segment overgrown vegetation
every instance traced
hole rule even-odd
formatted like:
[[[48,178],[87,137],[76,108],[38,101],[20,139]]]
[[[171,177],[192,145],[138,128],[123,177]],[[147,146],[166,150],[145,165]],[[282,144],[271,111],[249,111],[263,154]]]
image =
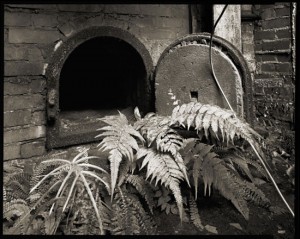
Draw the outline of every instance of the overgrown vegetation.
[[[254,176],[269,179],[259,161],[256,161],[249,148],[249,143],[255,146],[261,157],[264,158],[262,137],[243,121],[233,116],[233,112],[214,106],[191,102],[174,108],[172,116],[163,117],[149,112],[143,119],[135,109],[136,122],[131,125],[123,114],[105,117],[101,120],[107,124],[100,129],[100,134],[96,136],[102,139],[98,147],[100,151],[107,151],[109,155],[107,161],[110,166],[106,169],[90,161],[103,160],[95,156],[89,156],[87,149],[81,152],[72,159],[52,159],[46,160],[35,166],[32,175],[22,173],[12,174],[3,187],[4,203],[4,221],[3,228],[5,234],[56,234],[58,230],[64,234],[156,234],[156,226],[152,216],[156,207],[168,213],[178,214],[181,221],[188,215],[193,224],[200,230],[204,230],[197,206],[197,200],[200,194],[211,196],[213,190],[217,191],[232,203],[245,219],[249,219],[249,202],[278,213],[278,208],[271,206],[270,201],[254,183]]]

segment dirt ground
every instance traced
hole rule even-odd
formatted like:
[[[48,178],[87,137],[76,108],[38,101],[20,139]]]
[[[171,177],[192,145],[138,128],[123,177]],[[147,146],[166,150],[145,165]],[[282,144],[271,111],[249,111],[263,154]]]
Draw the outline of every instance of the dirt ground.
[[[218,235],[271,235],[275,238],[281,239],[295,238],[295,228],[293,216],[288,212],[280,215],[272,215],[272,213],[265,209],[254,205],[249,204],[250,212],[249,221],[246,221],[243,217],[234,207],[230,202],[215,192],[210,198],[206,197],[200,197],[198,201],[199,214],[203,225],[207,225],[215,227]],[[191,222],[184,222],[181,224],[178,215],[167,214],[164,212],[156,212],[155,219],[158,225],[158,234],[163,235],[216,235],[216,234],[205,229],[202,231],[198,230]],[[272,205],[277,205],[285,210],[285,206],[271,183],[266,183],[260,187],[271,201]],[[285,197],[289,204],[293,209],[294,199],[294,193],[288,189],[283,192]]]

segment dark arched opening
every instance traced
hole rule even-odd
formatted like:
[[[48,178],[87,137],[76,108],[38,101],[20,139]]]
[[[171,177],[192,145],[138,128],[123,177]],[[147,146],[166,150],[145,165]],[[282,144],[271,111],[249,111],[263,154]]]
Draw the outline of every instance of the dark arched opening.
[[[146,77],[146,71],[143,60],[137,51],[129,44],[123,40],[112,37],[96,37],[85,42],[78,46],[68,57],[64,64],[60,74],[59,87],[59,106],[61,112],[65,111],[100,110],[120,110],[138,105],[138,97],[137,93]]]

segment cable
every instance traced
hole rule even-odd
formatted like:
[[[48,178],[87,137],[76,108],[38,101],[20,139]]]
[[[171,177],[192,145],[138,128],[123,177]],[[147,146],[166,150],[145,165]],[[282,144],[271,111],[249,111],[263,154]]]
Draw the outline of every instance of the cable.
[[[219,21],[223,15],[228,5],[229,4],[226,4],[217,20],[214,25],[212,31],[210,38],[209,55],[211,69],[213,77],[217,85],[226,101],[229,107],[233,113],[235,118],[237,117],[234,110],[233,109],[226,96],[215,74],[213,66],[212,57],[212,50],[211,52],[212,46],[212,40],[214,33],[216,27]],[[263,159],[262,158],[259,154],[254,145],[250,142],[249,142],[254,152],[263,166],[265,170],[270,178],[276,190],[284,203],[289,210],[293,217],[295,217],[295,216],[293,211],[285,199],[277,185],[277,184],[266,166]]]

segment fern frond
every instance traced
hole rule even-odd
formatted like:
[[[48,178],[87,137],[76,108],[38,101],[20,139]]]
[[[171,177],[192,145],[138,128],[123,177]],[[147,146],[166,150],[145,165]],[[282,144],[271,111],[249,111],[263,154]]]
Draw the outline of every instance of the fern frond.
[[[30,188],[30,183],[31,177],[29,174],[23,173],[17,173],[13,175],[9,177],[8,176],[8,181],[6,184],[7,190],[11,192],[10,195],[12,197],[16,199],[22,199],[26,200],[29,194]]]
[[[183,210],[182,197],[179,185],[179,180],[183,180],[184,176],[177,164],[172,158],[169,154],[158,153],[154,149],[148,148],[141,148],[137,154],[137,158],[141,158],[145,157],[142,163],[141,169],[147,165],[147,172],[146,179],[151,176],[150,183],[156,177],[156,185],[160,180],[162,185],[164,185],[169,188],[172,192],[175,198],[179,212],[180,218],[182,221]]]
[[[141,176],[135,175],[128,175],[127,179],[126,177],[126,182],[129,183],[134,186],[137,191],[138,191],[140,195],[142,195],[147,203],[148,206],[151,213],[153,214],[154,201],[153,200],[154,195],[152,190],[150,190],[150,186]]]
[[[137,140],[138,138],[141,143],[145,142],[143,138],[138,131],[137,131],[130,125],[128,123],[126,116],[119,112],[119,116],[108,116],[100,119],[108,125],[97,130],[105,131],[95,137],[105,137],[102,141],[98,146],[100,150],[109,150],[109,157],[111,173],[111,195],[113,196],[114,191],[118,176],[119,167],[123,157],[128,158],[132,163],[134,160],[134,155],[133,150],[138,151],[139,148]]]
[[[185,165],[184,164],[183,159],[178,151],[179,151],[183,144],[183,138],[174,130],[169,127],[170,117],[160,116],[153,114],[140,120],[135,123],[134,127],[141,132],[141,134],[146,140],[148,148],[155,142],[156,148],[159,152],[166,153],[170,152],[175,161],[180,169],[183,173],[186,181],[189,186],[189,182],[187,174]]]
[[[212,159],[206,162],[205,167],[203,167],[203,171],[205,172],[207,170],[213,171],[213,186],[226,198],[231,201],[236,208],[244,217],[247,221],[249,218],[249,209],[247,205],[247,203],[243,196],[240,192],[241,186],[237,181],[235,175],[231,173],[231,171],[225,166],[223,161],[217,158],[212,158]]]
[[[149,235],[149,234],[153,235],[155,232],[155,225],[151,219],[144,210],[143,207],[139,201],[138,198],[133,195],[128,193],[123,187],[122,191],[120,187],[119,187],[115,195],[115,199],[112,208],[113,215],[112,216],[112,228],[111,233],[116,235],[120,234],[125,235],[138,235],[142,234]]]
[[[207,188],[208,186],[209,196],[211,189],[211,185],[213,181],[213,173],[210,167],[206,168],[204,163],[208,162],[213,158],[217,156],[214,152],[211,152],[213,146],[201,143],[194,139],[192,139],[186,144],[184,150],[182,154],[185,159],[185,164],[187,165],[192,163],[189,162],[193,161],[192,169],[192,173],[195,190],[195,198],[197,201],[198,190],[198,186],[199,178],[203,177],[204,183],[204,194],[206,194]]]
[[[252,183],[248,182],[237,177],[236,180],[237,184],[240,184],[239,191],[240,194],[246,201],[251,202],[258,206],[260,206],[267,209],[270,208],[271,205],[269,200],[262,191],[258,188]]]
[[[205,228],[204,227],[202,224],[198,210],[197,204],[196,203],[191,194],[191,197],[189,199],[189,207],[190,217],[193,224],[201,231]]]
[[[205,133],[206,137],[208,137],[208,130],[210,127],[218,138],[218,132],[220,131],[223,137],[223,142],[226,137],[227,141],[231,140],[233,141],[235,136],[240,137],[250,142],[257,140],[262,140],[262,137],[256,132],[245,122],[235,117],[233,112],[213,105],[192,102],[190,103],[181,105],[181,106],[174,108],[171,119],[170,126],[179,126],[181,125],[185,127],[192,126],[195,130],[199,131],[203,129]],[[188,117],[192,115],[193,117]],[[189,119],[189,123],[187,120]]]

